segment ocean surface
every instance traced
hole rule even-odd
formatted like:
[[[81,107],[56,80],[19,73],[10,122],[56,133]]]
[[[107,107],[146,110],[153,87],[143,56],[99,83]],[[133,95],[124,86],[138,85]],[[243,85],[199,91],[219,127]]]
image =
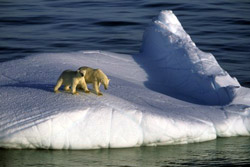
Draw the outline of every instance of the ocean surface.
[[[178,18],[185,29],[199,48],[204,51],[213,53],[221,66],[232,76],[236,77],[243,86],[250,87],[250,0],[211,0],[207,1],[193,0],[188,1],[184,0],[82,0],[24,0],[20,1],[0,0],[0,62],[8,61],[39,53],[55,53],[85,50],[101,50],[136,55],[139,51],[144,30],[154,17],[158,15],[161,10],[172,10]],[[250,137],[234,137],[232,138],[221,138],[214,141],[196,144],[181,145],[160,147],[149,147],[125,149],[109,149],[89,151],[59,151],[37,150],[0,150],[0,165],[11,166],[131,166],[221,166],[250,164]]]
[[[0,150],[0,164],[4,167],[14,167],[18,166],[23,167],[86,167],[159,167],[188,166],[195,167],[199,166],[220,167],[238,166],[245,167],[249,166],[250,162],[249,158],[250,156],[250,137],[232,137],[230,138],[219,138],[219,139],[207,142],[193,144],[173,145],[158,147],[142,147],[136,148],[114,149],[105,149],[81,151],[63,150],[64,151],[46,150]]]

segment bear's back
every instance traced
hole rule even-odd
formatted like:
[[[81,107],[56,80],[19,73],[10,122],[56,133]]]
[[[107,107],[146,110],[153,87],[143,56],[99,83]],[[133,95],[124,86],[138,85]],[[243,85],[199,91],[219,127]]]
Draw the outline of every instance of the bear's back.
[[[71,83],[73,78],[77,76],[77,72],[75,71],[70,70],[67,70],[63,71],[60,77],[61,78],[63,79],[63,83],[66,84],[67,84]]]
[[[95,79],[95,77],[96,69],[91,68],[91,67],[84,66],[79,68],[81,70],[85,70],[86,72],[85,76],[84,76],[86,83],[92,83]]]
[[[96,80],[100,80],[100,79],[104,78],[106,79],[107,77],[103,72],[101,69],[94,69],[90,67],[84,66],[79,68],[81,70],[86,70],[86,73],[84,78],[85,78],[86,83],[91,83]]]
[[[95,74],[98,79],[107,79],[107,77],[105,73],[100,69],[95,69]]]

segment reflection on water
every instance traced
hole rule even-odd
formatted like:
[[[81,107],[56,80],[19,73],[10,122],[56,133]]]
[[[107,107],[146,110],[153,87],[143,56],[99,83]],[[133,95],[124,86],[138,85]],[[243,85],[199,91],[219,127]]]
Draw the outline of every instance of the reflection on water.
[[[230,138],[221,138],[211,141],[202,143],[156,147],[146,147],[122,149],[106,149],[82,151],[63,151],[41,150],[0,150],[0,164],[7,167],[12,166],[70,166],[70,167],[77,166],[89,166],[93,167],[108,166],[132,167],[133,166],[152,167],[157,166],[161,167],[168,166],[228,166],[230,165],[245,166],[250,163],[250,137],[232,137]]]

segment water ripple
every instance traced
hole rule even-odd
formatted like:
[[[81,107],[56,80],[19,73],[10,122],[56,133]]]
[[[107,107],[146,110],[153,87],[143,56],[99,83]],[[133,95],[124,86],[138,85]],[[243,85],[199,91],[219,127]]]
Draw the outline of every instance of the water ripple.
[[[35,1],[0,1],[0,61],[6,61],[20,57],[24,57],[34,53],[49,52],[65,52],[94,49],[103,50],[114,52],[136,54],[140,49],[143,31],[153,18],[157,16],[160,10],[173,10],[183,26],[200,49],[208,52],[212,52],[221,65],[233,76],[237,77],[242,84],[250,82],[249,56],[250,50],[250,2],[245,0],[233,1],[224,0],[196,1],[190,1],[180,0],[172,2],[163,0],[140,0],[136,1],[132,0],[121,1],[113,0],[88,0],[84,1],[78,0],[74,0],[70,1],[66,0],[55,1],[47,0],[39,0]]]

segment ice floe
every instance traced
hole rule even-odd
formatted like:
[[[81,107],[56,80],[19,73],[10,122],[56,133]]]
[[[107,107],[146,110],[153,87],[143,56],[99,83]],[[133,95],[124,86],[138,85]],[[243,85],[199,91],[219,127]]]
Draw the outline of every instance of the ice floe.
[[[81,149],[114,148],[191,143],[212,140],[218,137],[241,136],[250,136],[250,89],[241,87],[239,83],[220,67],[212,54],[203,52],[198,49],[184,30],[175,15],[170,11],[162,11],[157,19],[146,29],[140,54],[136,55],[126,55],[100,51],[83,51],[68,53],[39,54],[16,60],[0,63],[0,148],[33,148],[56,149]],[[82,66],[88,66],[102,69],[111,79],[109,89],[103,91],[103,96],[97,96],[93,93],[87,94],[82,91],[77,96],[63,91],[57,95],[52,90],[60,73],[66,69],[75,70]]]

